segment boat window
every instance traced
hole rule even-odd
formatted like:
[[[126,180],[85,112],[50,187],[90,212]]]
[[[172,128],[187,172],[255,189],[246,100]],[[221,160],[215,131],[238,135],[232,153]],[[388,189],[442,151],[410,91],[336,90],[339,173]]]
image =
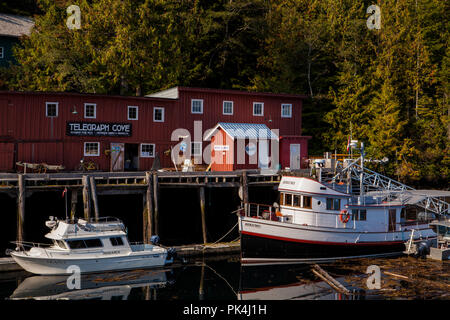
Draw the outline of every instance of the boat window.
[[[312,198],[309,196],[303,196],[303,208],[312,208]],[[320,201],[318,204],[320,205]]]
[[[326,209],[329,210],[340,210],[340,199],[334,198],[327,198],[327,204]]]
[[[94,239],[90,239],[84,240],[87,248],[102,247],[103,245],[100,239],[96,238]]]
[[[112,245],[113,246],[121,246],[123,245],[123,241],[121,237],[112,237],[111,239],[110,237],[110,241]]]
[[[300,207],[300,203],[301,197],[298,195],[294,195],[293,198],[293,206],[298,207]]]
[[[65,245],[64,241],[60,240],[56,240],[57,245],[61,248],[64,249],[66,249],[66,245]]]
[[[280,205],[284,205],[284,193],[280,193]]]
[[[76,240],[68,240],[67,243],[71,249],[80,249],[89,248],[102,247],[103,245],[100,239],[96,238],[97,239]]]
[[[366,219],[367,214],[366,209],[362,209],[360,210],[353,209],[352,212],[352,219],[356,221],[365,221]]]
[[[292,206],[292,194],[285,194],[285,205],[290,206]]]

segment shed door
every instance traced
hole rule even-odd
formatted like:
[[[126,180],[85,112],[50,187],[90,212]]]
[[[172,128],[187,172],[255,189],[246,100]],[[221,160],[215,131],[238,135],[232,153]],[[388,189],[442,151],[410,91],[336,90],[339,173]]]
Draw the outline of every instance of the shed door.
[[[124,143],[111,143],[111,171],[124,171]]]
[[[295,170],[300,169],[300,144],[290,144],[290,168],[291,170]]]
[[[258,167],[262,169],[267,169],[269,165],[269,149],[268,140],[260,140],[258,144]]]
[[[389,209],[389,231],[395,231],[396,229],[396,209]]]
[[[9,171],[13,169],[14,167],[14,144],[12,143],[0,143],[0,171]]]

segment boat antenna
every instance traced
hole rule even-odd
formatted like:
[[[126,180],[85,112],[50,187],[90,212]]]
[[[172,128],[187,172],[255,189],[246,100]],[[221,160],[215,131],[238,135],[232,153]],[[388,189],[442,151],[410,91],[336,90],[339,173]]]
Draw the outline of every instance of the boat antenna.
[[[361,164],[360,183],[360,198],[361,204],[365,204],[364,197],[364,185],[363,181],[364,175],[364,158],[365,154],[364,147],[364,142],[361,142],[360,156],[361,160]]]

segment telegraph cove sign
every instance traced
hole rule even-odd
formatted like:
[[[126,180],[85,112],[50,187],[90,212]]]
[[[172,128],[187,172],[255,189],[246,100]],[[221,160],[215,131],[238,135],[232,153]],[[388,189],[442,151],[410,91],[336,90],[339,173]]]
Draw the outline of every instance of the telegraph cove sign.
[[[129,123],[95,123],[71,122],[67,122],[66,132],[68,136],[103,136],[124,137],[128,137],[132,135],[132,125]]]

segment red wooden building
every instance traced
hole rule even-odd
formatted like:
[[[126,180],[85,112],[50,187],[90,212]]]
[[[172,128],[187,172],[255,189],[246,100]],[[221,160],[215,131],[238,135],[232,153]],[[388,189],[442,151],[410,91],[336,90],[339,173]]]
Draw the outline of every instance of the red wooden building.
[[[305,96],[295,95],[247,92],[230,90],[177,87],[143,97],[115,96],[91,94],[28,92],[0,92],[0,172],[17,171],[16,162],[63,165],[68,172],[78,169],[81,159],[95,162],[103,171],[150,170],[157,154],[162,167],[173,167],[173,154],[178,151],[177,146],[183,146],[180,152],[198,159],[197,163],[205,164],[204,150],[208,150],[209,141],[204,141],[206,131],[216,126],[218,122],[235,123],[263,124],[272,129],[279,129],[279,137],[288,136],[290,144],[299,144],[301,150],[300,157],[305,157],[307,153],[307,137],[301,137],[302,100]],[[291,166],[286,159],[291,159],[290,155],[284,155],[280,154],[282,168]],[[284,152],[291,152],[290,147],[284,146]],[[170,154],[171,147],[174,151]]]

